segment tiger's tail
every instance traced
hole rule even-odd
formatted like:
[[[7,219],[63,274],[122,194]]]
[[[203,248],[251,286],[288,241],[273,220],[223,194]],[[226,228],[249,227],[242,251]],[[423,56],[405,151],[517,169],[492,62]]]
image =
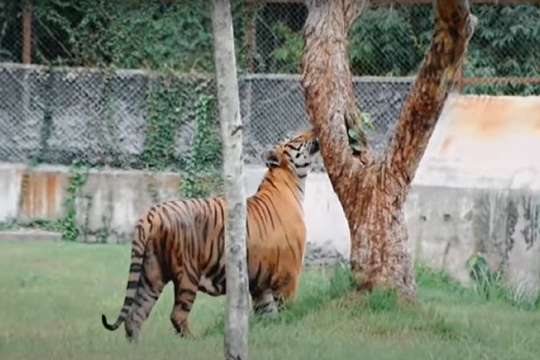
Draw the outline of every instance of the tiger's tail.
[[[108,330],[113,331],[117,329],[126,319],[133,304],[143,269],[143,262],[147,240],[146,228],[142,221],[136,226],[137,236],[132,247],[131,258],[131,262],[127,284],[126,293],[121,311],[117,319],[113,324],[109,324],[105,315],[103,313],[101,317],[103,326]]]

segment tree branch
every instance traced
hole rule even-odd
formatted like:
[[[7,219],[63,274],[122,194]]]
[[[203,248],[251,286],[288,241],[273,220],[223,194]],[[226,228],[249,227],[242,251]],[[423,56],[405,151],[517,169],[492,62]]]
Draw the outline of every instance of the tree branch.
[[[435,26],[430,49],[425,58],[412,89],[401,113],[394,136],[385,158],[387,171],[403,185],[407,188],[413,178],[419,163],[423,155],[449,92],[450,87],[461,64],[477,21],[476,17],[470,14],[468,0],[435,0]]]
[[[350,28],[363,11],[369,4],[369,0],[354,0],[352,1],[344,1],[344,8],[346,27],[348,29]]]
[[[364,133],[359,124],[361,118],[356,103],[353,89],[352,76],[349,66],[347,48],[348,44],[347,33],[350,26],[359,15],[365,4],[366,0],[306,0],[309,11],[304,30],[305,48],[302,65],[302,84],[305,90],[306,108],[310,119],[320,140],[321,152],[330,177],[335,186],[339,186],[335,179],[348,174],[352,176],[353,170],[370,164],[373,160],[372,152],[367,143]],[[348,128],[354,128],[358,143],[354,153],[349,143]]]

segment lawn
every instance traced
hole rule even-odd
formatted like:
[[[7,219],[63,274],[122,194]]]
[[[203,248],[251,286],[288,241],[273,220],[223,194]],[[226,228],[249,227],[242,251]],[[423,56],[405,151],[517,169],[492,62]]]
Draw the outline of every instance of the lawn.
[[[375,293],[360,300],[351,292],[346,272],[331,270],[308,271],[304,274],[298,302],[272,321],[252,320],[250,336],[250,355],[255,359],[540,359],[540,311],[536,308],[525,308],[500,300],[488,300],[449,281],[444,275],[420,269],[418,277],[419,305],[398,305],[391,293]],[[171,288],[167,289],[143,329],[141,342],[137,345],[127,344],[122,328],[115,332],[104,331],[99,317],[103,312],[111,319],[115,318],[122,303],[129,259],[129,247],[112,245],[87,245],[72,243],[18,243],[2,242],[0,246],[0,359],[218,359],[222,357],[224,298],[198,297],[190,320],[196,339],[186,340],[175,336],[169,321],[172,298]]]

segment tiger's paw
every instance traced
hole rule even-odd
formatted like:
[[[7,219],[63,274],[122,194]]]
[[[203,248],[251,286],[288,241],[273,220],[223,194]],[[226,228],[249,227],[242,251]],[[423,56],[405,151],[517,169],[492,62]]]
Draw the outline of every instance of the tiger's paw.
[[[176,332],[177,336],[185,339],[195,339],[195,337],[189,329],[190,328],[185,327],[180,329],[179,330],[178,328]]]
[[[254,310],[255,314],[261,317],[270,319],[275,318],[278,314],[279,313],[278,306],[273,300],[272,302],[268,302],[263,304],[259,304],[259,306],[256,306]]]

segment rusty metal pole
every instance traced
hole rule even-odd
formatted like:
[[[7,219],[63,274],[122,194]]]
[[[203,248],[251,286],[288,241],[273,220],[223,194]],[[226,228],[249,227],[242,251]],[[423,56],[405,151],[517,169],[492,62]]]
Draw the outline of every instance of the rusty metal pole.
[[[22,14],[22,62],[25,64],[31,64],[32,60],[32,4],[31,0],[25,0],[24,2]]]

